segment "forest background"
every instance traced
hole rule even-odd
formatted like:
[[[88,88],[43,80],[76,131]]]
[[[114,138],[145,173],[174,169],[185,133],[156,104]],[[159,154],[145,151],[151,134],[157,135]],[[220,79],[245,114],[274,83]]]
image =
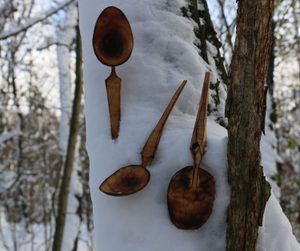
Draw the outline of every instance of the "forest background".
[[[88,156],[85,149],[85,123],[82,110],[84,105],[84,98],[75,99],[75,85],[79,72],[77,67],[79,51],[78,32],[78,9],[76,0],[47,1],[43,0],[0,0],[0,162],[0,250],[51,250],[57,221],[59,193],[62,182],[63,173],[69,163],[68,159],[73,154],[71,186],[70,190],[67,226],[69,233],[67,246],[72,250],[94,250],[92,210],[88,184],[89,170]],[[276,1],[273,20],[273,33],[274,39],[268,77],[268,86],[269,126],[276,136],[277,164],[277,172],[270,177],[279,185],[276,194],[282,207],[292,224],[295,235],[300,240],[300,116],[300,2],[296,0]],[[211,16],[220,41],[221,50],[224,56],[227,70],[229,70],[234,45],[235,33],[236,3],[230,0],[216,0],[208,2]],[[79,120],[79,133],[70,126],[70,121],[74,114],[76,104],[82,108],[76,111]],[[69,147],[68,138],[74,137],[73,147]]]

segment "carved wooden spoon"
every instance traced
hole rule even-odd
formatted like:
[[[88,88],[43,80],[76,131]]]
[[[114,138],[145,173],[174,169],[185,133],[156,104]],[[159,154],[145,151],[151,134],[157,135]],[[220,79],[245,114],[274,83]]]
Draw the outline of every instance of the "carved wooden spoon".
[[[171,220],[179,229],[196,229],[202,226],[208,219],[212,211],[215,194],[215,181],[212,175],[200,167],[201,160],[204,153],[207,140],[206,128],[209,82],[209,73],[206,73],[202,91],[201,99],[192,137],[190,147],[194,160],[194,166],[188,166],[178,171],[172,178],[169,185],[167,198],[168,204],[168,208]]]
[[[93,44],[94,52],[99,61],[108,66],[112,66],[111,74],[106,80],[106,85],[109,108],[112,138],[115,139],[118,137],[120,124],[121,112],[120,106],[121,104],[121,79],[116,75],[115,67],[122,64],[127,61],[130,56],[133,49],[133,37],[130,25],[126,17],[121,10],[112,6],[105,9],[99,16],[96,22],[93,37]]]
[[[150,174],[146,167],[151,164],[153,159],[154,159],[156,150],[160,141],[164,126],[180,94],[188,81],[184,80],[178,88],[156,126],[151,133],[141,153],[142,159],[142,165],[131,165],[121,168],[114,173],[110,176],[100,185],[99,189],[103,192],[109,195],[118,196],[123,196],[131,194],[137,192],[146,186],[150,178]]]

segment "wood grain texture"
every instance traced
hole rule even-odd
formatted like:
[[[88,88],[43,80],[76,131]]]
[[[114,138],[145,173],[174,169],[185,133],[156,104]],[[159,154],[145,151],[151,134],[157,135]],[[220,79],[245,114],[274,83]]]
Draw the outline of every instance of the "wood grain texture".
[[[197,229],[207,222],[208,219],[212,212],[215,195],[215,181],[213,176],[209,173],[203,169],[199,168],[199,176],[197,188],[192,186],[194,166],[188,166],[179,171],[173,176],[168,189],[168,208],[170,216],[172,222],[177,228],[182,229]]]
[[[265,206],[270,194],[270,189],[268,184],[263,175],[260,159],[260,146],[262,123],[264,96],[264,83],[267,71],[269,60],[271,41],[271,25],[273,5],[273,0],[254,0],[252,1],[240,0],[238,8],[237,27],[237,35],[231,67],[228,95],[226,106],[226,114],[228,118],[228,177],[231,190],[230,204],[228,209],[227,246],[227,251],[255,251],[259,225],[261,225]]]
[[[100,186],[99,190],[109,195],[116,196],[122,196],[131,194],[139,191],[147,185],[150,179],[150,175],[149,171],[141,166],[137,165],[130,165],[120,169],[107,178]]]
[[[210,75],[207,71],[205,75],[200,102],[191,141],[190,147],[194,160],[194,166],[188,166],[178,171],[172,178],[169,184],[167,198],[169,213],[171,220],[175,226],[181,229],[196,229],[201,227],[208,219],[211,214],[215,197],[215,181],[212,175],[200,167],[202,157],[205,151],[207,140],[206,124],[207,120],[208,97],[209,91]]]
[[[151,133],[145,144],[141,153],[143,166],[145,167],[151,164],[155,156],[156,151],[161,138],[164,126],[176,102],[185,86],[188,80],[184,80],[180,85],[171,99],[169,103],[157,124]]]
[[[121,115],[121,80],[116,74],[114,67],[112,67],[111,75],[106,79],[106,86],[109,109],[109,110],[111,129],[111,135],[113,139],[114,139],[118,138],[119,134],[120,123]]]
[[[112,138],[115,139],[118,137],[119,133],[121,114],[121,79],[116,75],[115,66],[122,64],[128,60],[133,50],[134,42],[131,27],[126,17],[122,11],[116,7],[110,6],[103,10],[100,14],[95,25],[93,37],[93,46],[94,52],[99,61],[104,64],[112,67],[111,75],[105,80],[108,100]]]
[[[134,44],[133,36],[130,24],[125,15],[121,10],[115,7],[111,6],[103,10],[100,14],[96,22],[94,30],[93,39],[93,44],[94,52],[98,59],[100,61],[104,64],[110,66],[116,66],[122,64],[128,60],[132,52]]]
[[[202,92],[200,100],[199,107],[194,127],[192,138],[191,137],[190,149],[192,153],[194,160],[194,166],[193,179],[192,183],[194,187],[197,187],[198,183],[197,181],[199,177],[199,169],[203,154],[204,154],[207,141],[207,133],[206,126],[207,120],[208,98],[210,78],[210,73],[206,72],[202,89]]]

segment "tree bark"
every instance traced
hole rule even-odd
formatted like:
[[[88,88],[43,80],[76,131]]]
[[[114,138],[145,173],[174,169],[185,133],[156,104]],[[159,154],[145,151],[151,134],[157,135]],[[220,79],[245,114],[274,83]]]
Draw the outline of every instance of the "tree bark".
[[[229,85],[228,96],[226,106],[226,115],[228,118],[228,170],[229,182],[231,189],[231,195],[227,221],[228,222],[227,233],[227,251],[255,251],[259,225],[263,223],[262,222],[265,205],[270,195],[270,189],[269,185],[265,179],[262,168],[260,164],[260,145],[262,126],[264,95],[264,83],[268,67],[272,34],[271,27],[273,4],[273,0],[255,0],[251,1],[239,0],[237,23],[237,35],[229,77]]]
[[[70,125],[70,131],[68,143],[67,153],[64,168],[64,172],[63,174],[61,187],[59,195],[58,206],[58,213],[56,221],[56,226],[52,251],[62,251],[62,246],[66,217],[68,205],[68,199],[70,183],[74,160],[75,155],[76,143],[80,125],[81,98],[83,90],[82,77],[82,57],[81,40],[79,31],[79,27],[77,27],[77,33],[76,42],[77,46],[76,53],[76,84],[73,105],[72,115]]]

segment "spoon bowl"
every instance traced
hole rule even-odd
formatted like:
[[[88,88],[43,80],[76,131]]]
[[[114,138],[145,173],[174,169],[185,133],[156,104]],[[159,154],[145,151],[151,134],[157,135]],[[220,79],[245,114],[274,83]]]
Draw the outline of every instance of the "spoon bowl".
[[[183,229],[197,229],[203,225],[208,219],[212,211],[215,193],[215,184],[214,177],[206,171],[200,167],[200,174],[197,187],[192,187],[193,172],[194,166],[187,166],[179,171],[173,176],[168,189],[168,208],[172,221],[178,228]]]
[[[126,62],[129,58],[132,52],[134,43],[133,36],[130,24],[125,15],[121,10],[115,7],[111,6],[103,10],[103,11],[99,16],[96,22],[94,31],[93,40],[93,46],[95,54],[99,61],[104,64],[108,66],[117,66],[122,64]]]
[[[99,190],[109,195],[115,195],[113,196],[123,195],[123,196],[132,194],[137,192],[144,188],[148,183],[150,179],[150,172],[145,168],[141,165],[129,165],[118,170],[110,176],[100,185]]]

